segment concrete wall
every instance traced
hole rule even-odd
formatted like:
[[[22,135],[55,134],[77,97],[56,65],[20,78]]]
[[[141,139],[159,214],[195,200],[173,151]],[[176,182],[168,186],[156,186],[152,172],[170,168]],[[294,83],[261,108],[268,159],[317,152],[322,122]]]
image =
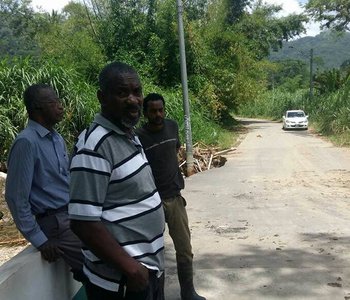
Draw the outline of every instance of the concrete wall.
[[[0,267],[0,300],[17,300],[21,299],[30,300],[63,300],[76,299],[80,298],[82,293],[81,286],[78,282],[74,281],[68,267],[62,259],[54,263],[48,263],[42,259],[39,252],[31,246],[24,250]],[[79,296],[76,295],[80,289]]]

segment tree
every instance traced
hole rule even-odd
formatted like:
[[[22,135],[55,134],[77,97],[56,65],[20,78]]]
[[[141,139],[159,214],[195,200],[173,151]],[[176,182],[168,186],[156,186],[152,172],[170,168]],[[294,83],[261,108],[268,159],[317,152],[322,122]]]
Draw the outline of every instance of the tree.
[[[58,63],[69,68],[74,68],[90,82],[96,82],[98,73],[105,61],[102,48],[90,19],[88,13],[83,4],[71,2],[63,8],[62,14],[57,14],[55,11],[50,14],[46,13],[40,14],[45,23],[45,27],[37,33],[37,37],[41,50],[41,54],[44,59],[49,59],[54,60]]]
[[[253,8],[252,13],[245,15],[239,23],[235,26],[236,30],[243,33],[246,38],[247,43],[246,46],[256,55],[257,59],[261,59],[267,57],[272,49],[275,50],[282,47],[282,42],[288,40],[305,32],[304,23],[308,21],[307,17],[302,14],[294,14],[281,18],[274,16],[281,10],[281,6],[272,5],[268,5],[259,1],[258,1]]]
[[[346,84],[348,80],[349,74],[342,74],[341,70],[339,69],[333,69],[331,70],[327,70],[321,73],[316,75],[314,79],[315,87],[319,92],[322,96],[322,94],[331,93],[339,90]]]
[[[321,22],[325,22],[321,25],[321,29],[327,28],[334,29],[337,31],[343,31],[350,30],[350,1],[346,0],[311,0],[305,5],[306,10],[316,21]]]
[[[225,0],[225,5],[227,10],[226,19],[227,24],[232,25],[239,22],[241,18],[245,13],[245,10],[248,5],[253,1],[250,0]]]
[[[289,92],[294,92],[304,86],[306,87],[308,83],[309,73],[306,63],[300,60],[288,59],[287,60],[277,61],[276,64],[276,69],[272,70],[269,76],[269,88],[273,89],[283,85]]]
[[[12,56],[19,55],[23,56],[30,55],[34,55],[38,54],[38,48],[34,38],[37,27],[37,25],[34,19],[35,15],[33,11],[29,6],[30,0],[2,0],[0,4],[0,56],[5,56],[7,55]]]

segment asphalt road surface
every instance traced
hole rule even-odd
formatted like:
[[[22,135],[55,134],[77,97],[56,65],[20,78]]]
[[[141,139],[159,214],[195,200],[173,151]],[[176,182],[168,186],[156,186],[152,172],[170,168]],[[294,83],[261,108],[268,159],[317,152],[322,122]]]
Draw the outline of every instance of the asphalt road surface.
[[[183,194],[187,200],[195,262],[195,284],[199,293],[206,296],[208,300],[283,299],[323,299],[327,300],[350,299],[350,150],[343,148],[338,148],[307,131],[283,131],[281,123],[258,120],[244,120],[250,131],[242,142],[228,159],[225,166],[198,174],[186,179],[186,188]],[[166,300],[180,299],[176,272],[174,252],[170,238],[166,236]]]

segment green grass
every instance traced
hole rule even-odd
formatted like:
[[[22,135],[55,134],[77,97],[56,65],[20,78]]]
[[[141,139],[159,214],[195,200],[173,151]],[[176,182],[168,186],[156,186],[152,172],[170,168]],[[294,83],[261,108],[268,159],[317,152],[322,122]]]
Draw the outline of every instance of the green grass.
[[[99,104],[96,98],[97,86],[86,82],[75,70],[64,68],[50,61],[40,62],[29,59],[16,59],[11,61],[5,60],[0,61],[0,162],[5,162],[10,146],[17,133],[25,127],[27,122],[27,116],[22,98],[23,91],[30,85],[36,83],[47,83],[54,87],[64,104],[65,110],[65,117],[58,125],[57,129],[65,139],[69,150],[73,147],[77,135],[90,124],[95,115],[99,110]],[[211,117],[210,112],[198,99],[190,94],[190,103],[192,138],[193,143],[202,142],[208,145],[223,148],[231,147],[235,140],[234,131],[225,130]],[[143,78],[144,95],[154,91],[161,94],[166,98],[166,106],[167,116],[178,122],[182,141],[185,141],[185,131],[182,94],[181,88],[163,89],[151,83],[148,78]]]

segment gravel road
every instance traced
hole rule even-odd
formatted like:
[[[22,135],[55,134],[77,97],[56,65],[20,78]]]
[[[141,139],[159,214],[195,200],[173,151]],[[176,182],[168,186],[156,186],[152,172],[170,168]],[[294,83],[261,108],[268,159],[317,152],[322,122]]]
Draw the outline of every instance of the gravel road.
[[[251,130],[234,153],[229,156],[225,166],[195,175],[186,180],[186,188],[183,194],[187,200],[192,234],[192,242],[195,254],[196,284],[200,293],[206,296],[208,300],[235,299],[299,299],[350,299],[350,149],[338,148],[307,131],[282,131],[282,124],[261,120],[241,120]],[[170,239],[167,235],[166,262],[167,260],[166,289],[167,300],[179,299],[174,256]]]

